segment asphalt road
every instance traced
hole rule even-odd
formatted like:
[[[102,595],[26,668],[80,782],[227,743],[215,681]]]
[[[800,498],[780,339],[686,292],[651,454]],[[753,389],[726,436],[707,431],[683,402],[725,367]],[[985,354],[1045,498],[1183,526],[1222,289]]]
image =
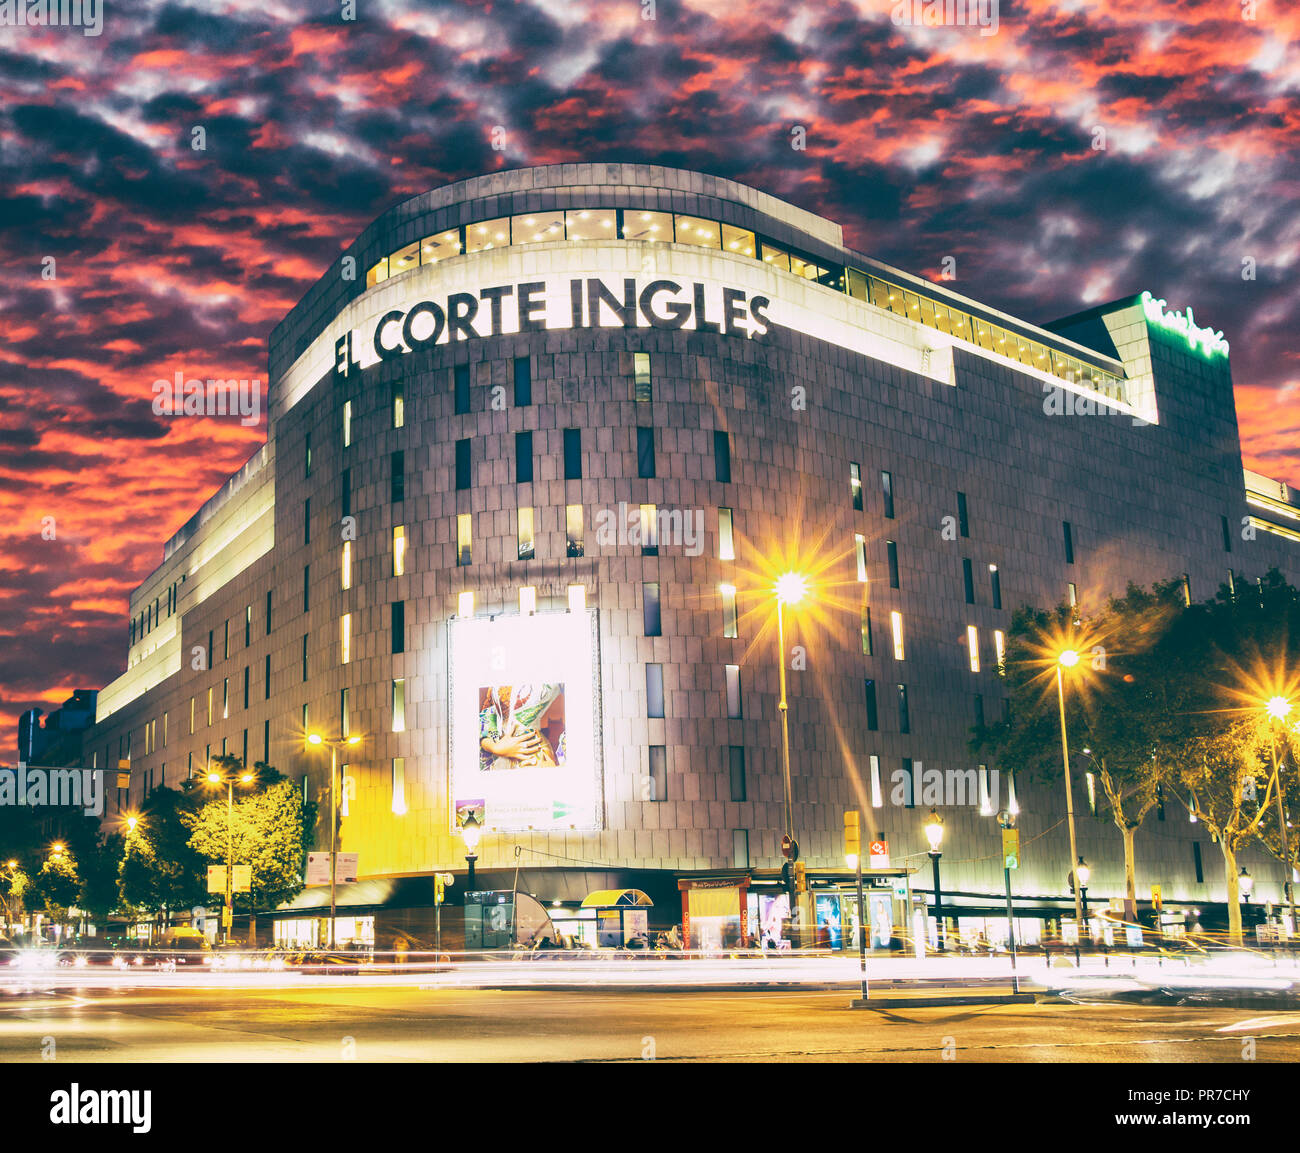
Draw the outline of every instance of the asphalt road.
[[[849,991],[666,991],[424,988],[347,986],[340,978],[323,978],[294,988],[240,989],[107,989],[9,994],[0,998],[0,1061],[223,1062],[433,1061],[437,1062],[660,1061],[1065,1062],[1241,1063],[1247,1047],[1257,1062],[1300,1061],[1300,1010],[1107,1003],[969,1006],[851,1011]]]

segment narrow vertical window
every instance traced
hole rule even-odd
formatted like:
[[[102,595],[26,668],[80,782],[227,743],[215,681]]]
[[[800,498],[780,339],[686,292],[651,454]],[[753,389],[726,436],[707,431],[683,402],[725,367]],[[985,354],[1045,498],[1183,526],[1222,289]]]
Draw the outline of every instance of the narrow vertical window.
[[[973,577],[973,564],[971,558],[963,558],[962,561],[965,603],[975,605],[975,593]]]
[[[920,791],[920,780],[917,774],[918,765],[911,758],[903,757],[902,762],[902,770],[906,782],[905,787],[905,807],[910,808],[915,807],[917,795]]]
[[[718,555],[719,559],[731,561],[735,559],[733,529],[733,514],[731,508],[722,507],[718,508]]]
[[[351,468],[344,468],[340,474],[341,502],[341,515],[346,518],[352,514],[351,499],[352,494],[351,475]]]
[[[457,441],[455,448],[455,486],[457,490],[465,490],[471,488],[471,439],[465,438]]]
[[[856,462],[850,462],[850,490],[853,510],[862,511],[864,507],[863,490],[860,465]]]
[[[1005,676],[1005,668],[1006,646],[1005,635],[1002,630],[994,630],[994,643],[996,662],[998,675]]]
[[[663,669],[662,664],[650,663],[646,665],[647,717],[652,718],[664,718],[665,712]]]
[[[584,545],[583,506],[579,504],[566,505],[566,555],[570,558],[582,557],[584,553]]]
[[[223,660],[229,659],[230,641],[230,622],[228,618],[224,623],[223,634]],[[1186,583],[1186,576],[1184,579]]]
[[[530,507],[523,507],[518,509],[517,516],[517,558],[522,561],[535,559],[534,509]]]
[[[642,798],[651,802],[661,802],[667,800],[666,746],[660,745],[651,745],[648,750],[648,791],[649,795]]]
[[[653,428],[638,427],[636,431],[638,478],[655,478],[655,459],[654,432]]]
[[[470,370],[468,364],[454,366],[453,373],[454,408],[455,414],[467,414],[470,410]]]
[[[515,434],[516,484],[530,483],[533,481],[533,435],[531,431],[522,431]]]
[[[212,726],[214,722],[214,689],[210,686],[207,692],[207,704],[206,708],[207,726]],[[128,740],[128,749],[129,747],[130,733],[128,732],[127,736]]]
[[[983,727],[985,724],[985,717],[984,698],[983,694],[973,694],[973,708],[974,724],[978,727]]]
[[[341,736],[345,738],[350,735],[350,689],[344,687],[340,692],[340,706],[339,715]],[[346,770],[343,774],[343,781],[347,780]],[[346,796],[347,789],[345,784],[343,792]]]
[[[908,702],[907,686],[901,683],[896,685],[898,700],[900,734],[910,734],[910,714]]]
[[[308,430],[305,435],[305,476],[310,478],[311,474],[313,461],[312,452],[311,434]]]
[[[876,687],[874,679],[869,678],[864,680],[867,727],[868,731],[878,731],[878,709]]]
[[[861,633],[862,653],[869,656],[873,655],[874,644],[870,606],[864,603],[861,609]]]
[[[251,667],[246,665],[243,672],[243,709],[248,710],[250,701],[250,681]],[[166,716],[164,713],[164,742],[166,735]]]
[[[391,391],[392,413],[392,428],[397,429],[404,427],[405,421],[405,410],[403,384],[400,380],[392,382]]]
[[[642,554],[648,556],[658,556],[658,517],[657,506],[653,504],[641,504],[640,509],[640,523],[642,546]]]
[[[884,516],[888,519],[893,519],[895,515],[894,506],[894,491],[891,472],[886,471],[880,473],[884,508]]]
[[[884,803],[879,757],[872,754],[869,758],[871,806],[875,808],[882,808]]]
[[[651,359],[650,354],[636,351],[633,355],[634,375],[634,397],[636,402],[643,403],[649,403],[652,399]]]
[[[342,424],[343,448],[351,447],[352,439],[352,425],[353,405],[351,400],[346,400],[343,405],[342,420]]]
[[[406,571],[405,555],[407,550],[407,539],[405,525],[395,525],[392,530],[393,576],[403,576]]]
[[[303,520],[304,536],[304,545],[309,545],[311,540],[311,501],[309,497],[304,502],[304,516]]]
[[[1064,550],[1066,563],[1070,564],[1074,564],[1074,548],[1071,523],[1067,521],[1062,521]]]
[[[989,771],[986,765],[980,764],[978,768],[978,786],[980,814],[984,816],[992,815],[993,811],[990,784]]]
[[[1000,574],[997,565],[989,564],[991,595],[993,608],[999,610],[1002,608],[1002,601],[1000,579]]]
[[[271,696],[271,656],[269,653],[264,656],[264,699],[269,700]]]
[[[744,746],[729,746],[728,753],[730,788],[730,799],[734,802],[744,802],[747,798]]]
[[[724,638],[733,639],[738,637],[737,600],[737,591],[735,585],[723,584],[719,586],[722,602]]]
[[[890,612],[890,617],[894,659],[901,661],[905,659],[904,652],[904,639],[903,618],[900,611],[895,610]]]
[[[1189,574],[1183,573],[1181,580],[1181,591],[1185,607],[1190,607],[1192,602]]]
[[[976,673],[980,672],[980,659],[978,635],[978,630],[976,626],[968,625],[966,631],[969,667],[971,672]]]
[[[310,565],[304,565],[303,570],[302,601],[304,614],[310,610]]]
[[[272,630],[272,617],[273,591],[268,590],[266,594],[265,614],[266,626],[266,635],[270,637]]]
[[[397,678],[392,681],[392,732],[405,732],[405,678]]]
[[[530,358],[526,356],[514,358],[513,367],[514,393],[514,402],[517,407],[524,407],[532,405],[532,383]]]
[[[966,493],[958,491],[957,496],[958,521],[960,536],[964,538],[969,537],[969,528]]]
[[[405,796],[405,758],[392,758],[391,767],[391,811],[396,815],[404,815],[407,810]]]
[[[722,483],[731,483],[731,459],[729,439],[729,434],[724,431],[713,431],[715,466],[715,479]]]
[[[457,566],[467,566],[471,564],[472,542],[472,514],[467,513],[458,515],[456,519],[457,539]]]
[[[642,583],[643,617],[644,635],[648,637],[657,637],[662,635],[660,597],[660,585],[656,582]]]
[[[391,622],[391,651],[395,654],[405,653],[405,601],[396,601],[391,604],[390,616]]]
[[[728,715],[729,719],[739,719],[743,718],[740,670],[739,665],[729,664],[725,667],[726,694]]]
[[[1204,882],[1201,846],[1199,842],[1192,842],[1193,861],[1196,879],[1196,883],[1201,884]]]
[[[750,868],[749,843],[749,834],[747,829],[733,830],[733,868],[746,869]]]
[[[251,604],[246,605],[244,643],[246,648],[251,645],[251,633],[252,611]]]
[[[350,589],[352,584],[352,541],[344,541],[342,546],[341,567],[341,586],[343,590]]]
[[[191,703],[189,725],[189,734],[193,735],[195,731],[196,713],[196,698],[192,696]]]
[[[897,543],[891,540],[886,542],[889,577],[889,587],[896,589],[900,588],[898,554]]]
[[[1229,521],[1227,516],[1221,516],[1221,527],[1224,551],[1228,553],[1232,553],[1232,534]]]
[[[341,619],[340,626],[341,663],[346,664],[351,661],[351,614],[344,614]]]
[[[309,638],[309,634],[304,634],[302,638],[301,653],[301,665],[302,683],[308,682],[308,658]]]
[[[1067,588],[1068,602],[1070,607],[1078,607],[1078,598],[1077,585],[1073,582],[1069,582]]]
[[[863,534],[854,534],[857,581],[864,584],[868,579],[866,558],[865,539]]]
[[[566,480],[577,480],[582,478],[581,430],[576,428],[564,429],[563,438],[564,476]]]
[[[404,501],[405,489],[404,451],[399,450],[391,453],[390,498],[390,503],[400,503]]]

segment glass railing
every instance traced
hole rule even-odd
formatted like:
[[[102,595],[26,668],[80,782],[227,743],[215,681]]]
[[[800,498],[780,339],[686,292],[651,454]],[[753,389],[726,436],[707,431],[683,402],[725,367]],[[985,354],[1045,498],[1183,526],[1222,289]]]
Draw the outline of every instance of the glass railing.
[[[759,260],[798,277],[831,287],[867,304],[947,334],[962,341],[1121,402],[1127,401],[1124,379],[1016,331],[960,309],[944,300],[851,267],[835,265],[769,240],[752,231],[696,216],[640,209],[583,208],[529,213],[487,220],[444,231],[408,245],[374,264],[366,273],[367,288],[420,266],[429,265],[463,254],[549,242],[617,239],[647,243],[676,243],[729,252]]]

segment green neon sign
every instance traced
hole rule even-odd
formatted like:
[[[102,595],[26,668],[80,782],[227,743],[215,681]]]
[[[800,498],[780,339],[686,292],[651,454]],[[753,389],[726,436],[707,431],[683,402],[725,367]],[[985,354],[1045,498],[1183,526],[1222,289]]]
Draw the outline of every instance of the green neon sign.
[[[1140,298],[1145,315],[1150,323],[1183,336],[1193,351],[1201,350],[1207,356],[1219,353],[1226,356],[1229,350],[1229,345],[1222,332],[1217,332],[1207,327],[1201,327],[1195,324],[1192,307],[1188,307],[1185,315],[1180,312],[1165,312],[1166,300],[1153,298],[1151,292],[1143,291]]]

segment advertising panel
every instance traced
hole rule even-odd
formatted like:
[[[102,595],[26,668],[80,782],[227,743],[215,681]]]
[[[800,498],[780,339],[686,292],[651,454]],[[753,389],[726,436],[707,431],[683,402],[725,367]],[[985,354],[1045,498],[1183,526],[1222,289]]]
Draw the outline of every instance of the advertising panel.
[[[602,828],[602,748],[600,736],[599,677],[594,610],[452,620],[449,658],[451,790],[453,809],[468,797],[480,806],[484,827],[493,831],[594,830]]]

